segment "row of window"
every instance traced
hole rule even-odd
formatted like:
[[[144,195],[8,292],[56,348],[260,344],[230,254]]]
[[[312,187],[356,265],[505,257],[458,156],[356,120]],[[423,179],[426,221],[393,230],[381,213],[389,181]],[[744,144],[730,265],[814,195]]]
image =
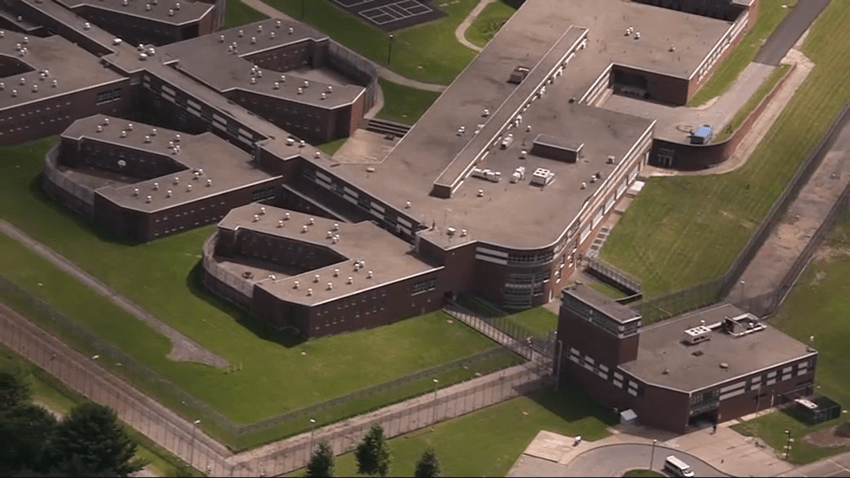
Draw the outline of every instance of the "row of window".
[[[434,277],[429,279],[422,280],[414,283],[411,289],[411,295],[414,296],[423,293],[435,290],[436,288],[436,280]]]
[[[115,88],[97,93],[96,101],[96,105],[104,104],[112,101],[116,101],[121,99],[121,87]]]

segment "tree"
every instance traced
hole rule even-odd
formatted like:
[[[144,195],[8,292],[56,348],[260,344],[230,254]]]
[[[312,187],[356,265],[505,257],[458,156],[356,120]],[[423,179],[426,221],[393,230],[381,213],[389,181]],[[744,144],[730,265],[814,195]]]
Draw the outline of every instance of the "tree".
[[[82,476],[99,475],[124,476],[142,469],[146,463],[142,460],[135,460],[136,445],[128,436],[122,426],[118,423],[116,414],[111,408],[94,403],[88,402],[75,406],[62,421],[57,430],[53,446],[57,459],[57,470],[69,476]]]
[[[11,409],[0,412],[0,476],[12,475],[17,473],[30,474],[34,472],[43,473],[48,471],[50,463],[48,450],[57,426],[56,418],[42,407],[33,404],[23,403]]]
[[[21,374],[7,370],[0,370],[0,412],[11,409],[18,405],[29,401],[30,397],[30,391],[28,385]]]
[[[379,425],[373,425],[360,444],[358,444],[355,454],[358,474],[362,474],[382,477],[387,476],[391,462],[391,458],[387,442],[383,432],[383,428]]]
[[[318,447],[313,453],[307,466],[306,477],[330,477],[334,476],[335,466],[335,457],[331,445],[325,440],[318,442]]]
[[[439,477],[441,474],[441,465],[433,447],[428,447],[423,453],[416,465],[414,476],[418,478],[435,477]]]

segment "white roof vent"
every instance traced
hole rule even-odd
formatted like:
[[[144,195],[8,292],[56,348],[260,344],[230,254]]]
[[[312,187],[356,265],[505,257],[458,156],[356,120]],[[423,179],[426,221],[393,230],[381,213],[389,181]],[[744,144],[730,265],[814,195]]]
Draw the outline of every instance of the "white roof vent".
[[[339,224],[335,223],[334,222],[332,229],[334,231],[338,231],[339,229]]]
[[[307,296],[312,296],[313,292],[312,288],[308,288],[307,291]]]
[[[316,160],[321,158],[321,151],[316,151],[314,156]]]
[[[447,235],[452,236],[455,234],[456,230],[454,227],[448,227],[446,230]]]
[[[275,83],[274,81],[273,88],[274,90],[278,90],[280,87],[280,83],[276,81]]]
[[[301,95],[302,93],[303,95],[303,88],[299,87],[297,91],[297,94]]]
[[[147,54],[145,53],[138,53],[140,54],[138,56],[139,60],[145,61],[147,58]]]
[[[289,27],[288,32],[290,35],[294,33],[294,29],[293,27]]]
[[[128,0],[123,0],[122,3],[123,6],[128,6],[129,2]]]
[[[174,146],[174,141],[169,141],[168,146],[169,149],[173,149],[175,145]]]
[[[633,37],[637,40],[638,40],[642,37],[641,36],[640,32],[635,32],[635,37]]]
[[[99,133],[103,131],[103,126],[101,125],[97,125],[96,129],[96,133],[97,131]],[[12,96],[16,96],[16,90],[13,90],[12,94],[14,95]]]
[[[176,10],[180,10],[180,3],[178,2],[176,2],[174,8]]]
[[[295,280],[294,282],[293,280],[293,287],[294,289],[298,289],[299,285],[299,281]]]
[[[466,237],[467,235],[467,231],[466,229],[462,229],[460,235],[462,237]]]
[[[192,190],[192,185],[190,184],[188,185],[187,186],[187,192],[191,192]]]
[[[167,199],[168,198],[172,197],[172,192],[171,190],[167,190],[166,195]]]
[[[268,278],[272,280],[276,280],[276,276],[274,274],[270,274],[269,273]]]
[[[339,275],[339,269],[337,268],[335,268],[333,274],[334,277],[338,277]]]
[[[253,218],[253,222],[258,222],[259,220],[259,215],[254,215]]]
[[[37,93],[38,91],[38,85],[34,84],[33,87],[32,91]]]
[[[121,139],[122,138],[125,138],[127,136],[127,132],[126,130],[122,130],[120,134]]]
[[[292,146],[294,143],[295,142],[294,138],[290,137],[288,138],[287,138],[286,142],[288,146]]]
[[[139,194],[139,190],[138,188],[134,188],[133,193],[134,196],[138,196]]]
[[[122,43],[122,39],[117,37],[113,39],[113,45],[120,45]]]
[[[177,185],[179,182],[179,177],[174,177],[173,184]]]
[[[0,82],[0,90],[5,90],[5,84],[4,82]]]
[[[255,83],[256,85],[256,78],[254,77],[253,76],[250,80],[250,84],[254,85]]]
[[[168,14],[168,16],[174,16],[174,11],[173,9],[169,9]]]
[[[279,228],[283,227],[284,223],[284,221],[280,220],[278,221],[278,225],[277,227]]]
[[[158,182],[154,182],[153,185],[153,190],[158,190],[159,188],[159,184]]]
[[[306,80],[303,82],[303,86],[304,88],[308,88],[309,86],[309,81]]]
[[[306,144],[305,140],[300,140],[299,143],[299,148],[302,148],[306,146]]]
[[[326,93],[321,93],[321,100],[325,100],[327,96]]]
[[[331,239],[333,238],[333,232],[329,230],[327,233],[326,238]]]
[[[110,121],[108,117],[106,117],[103,119],[103,123],[106,127],[106,125],[109,125]]]
[[[587,185],[587,183],[586,182],[582,182],[580,188],[583,189],[581,190],[586,189]]]
[[[286,81],[286,75],[281,75],[280,77],[280,81],[283,83],[287,82]]]
[[[238,33],[238,37],[240,37],[240,38],[244,36],[244,34],[243,30],[239,30]]]
[[[349,284],[353,284],[353,277],[349,276],[346,283]]]
[[[5,36],[5,32],[4,30],[0,30],[0,38],[4,38]]]
[[[371,270],[367,272],[367,278],[372,278],[373,276],[373,270],[372,272]]]
[[[338,235],[334,235],[332,239],[332,244],[337,244],[339,241],[340,236]]]
[[[151,203],[152,199],[152,198],[149,194],[147,197],[146,195],[146,201],[144,202],[148,203]]]
[[[258,25],[258,33],[261,33],[263,31],[263,27],[262,25]]]
[[[320,275],[318,274],[317,273],[314,277],[314,282],[318,283],[320,280]]]
[[[309,225],[313,225],[315,222],[314,218],[310,217],[307,224]]]
[[[219,40],[219,41],[223,43],[224,41],[225,43],[225,37],[224,35],[220,35]]]
[[[207,179],[206,185],[207,187],[211,187],[212,185],[212,179]]]
[[[91,26],[90,27],[90,23],[86,22],[85,24],[84,22],[84,30],[89,30]]]
[[[256,37],[252,37],[251,40],[251,44],[256,44],[257,41]]]
[[[54,79],[52,82],[52,87],[54,87],[54,88],[58,86],[58,80]]]
[[[610,154],[607,158],[607,164],[615,164],[615,160],[616,160],[615,156],[611,155]]]
[[[127,130],[131,131],[135,128],[134,127],[133,123],[128,123],[127,128]]]
[[[270,33],[270,38],[273,39],[275,38],[275,32],[273,31],[271,32]]]
[[[26,81],[27,80],[23,77],[21,77],[20,80],[20,85],[25,85]]]
[[[333,86],[329,85],[327,88],[327,93],[329,94],[333,92]]]
[[[284,220],[288,220],[287,221],[290,219],[290,215],[287,211],[284,216]]]
[[[266,211],[265,207],[260,207],[259,212],[260,215],[264,215]]]
[[[308,232],[309,229],[308,226],[304,225],[302,229],[302,233],[304,233]]]
[[[151,132],[151,136],[156,136],[157,132],[157,131],[154,127]]]
[[[280,28],[281,26],[281,22],[280,20],[276,20],[276,28]]]
[[[406,201],[405,206],[406,209],[410,209],[411,207],[411,203],[410,201]]]
[[[483,189],[479,189],[477,195],[477,197],[482,197],[484,196],[484,192]]]
[[[327,290],[332,290],[333,288],[333,284],[332,282],[328,282],[327,285]]]

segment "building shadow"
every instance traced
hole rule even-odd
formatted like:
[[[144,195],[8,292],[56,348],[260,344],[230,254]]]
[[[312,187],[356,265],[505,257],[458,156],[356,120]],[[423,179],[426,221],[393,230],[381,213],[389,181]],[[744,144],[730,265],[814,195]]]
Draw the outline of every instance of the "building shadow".
[[[247,311],[234,304],[219,297],[205,287],[202,281],[203,271],[202,262],[198,261],[186,277],[186,286],[194,296],[202,300],[231,317],[240,325],[255,335],[259,339],[277,344],[287,348],[291,348],[307,342],[305,338],[293,330],[287,329],[278,329],[265,322],[254,317]]]
[[[562,386],[557,389],[553,384],[544,388],[532,391],[525,395],[530,399],[566,422],[575,424],[573,428],[576,434],[580,435],[589,440],[595,440],[603,438],[607,435],[607,429],[619,423],[618,415],[612,410],[605,407],[600,403],[574,386]],[[596,419],[599,423],[575,423],[590,418]]]

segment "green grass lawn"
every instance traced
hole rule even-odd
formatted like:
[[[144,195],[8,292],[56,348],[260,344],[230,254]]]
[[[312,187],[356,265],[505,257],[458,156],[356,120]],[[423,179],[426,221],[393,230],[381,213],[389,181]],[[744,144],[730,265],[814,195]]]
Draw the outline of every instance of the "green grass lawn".
[[[331,155],[335,154],[343,145],[348,138],[342,138],[318,145],[316,147],[326,154]]]
[[[34,401],[61,415],[68,413],[74,406],[85,401],[84,397],[66,386],[50,374],[4,346],[0,344],[0,368],[11,367],[25,372]],[[146,468],[158,476],[182,476],[188,469],[195,476],[204,476],[200,471],[183,467],[186,463],[131,427],[125,426],[126,431],[137,444],[137,457],[146,459],[149,463]],[[179,466],[180,474],[177,474]]]
[[[468,310],[485,318],[506,317],[511,321],[520,325],[532,333],[543,335],[557,329],[558,315],[542,306],[523,310],[521,311],[503,309],[483,299],[471,294],[463,294],[458,300],[459,304]]]
[[[485,7],[465,32],[466,38],[470,43],[482,48],[489,42],[507,21],[517,10],[516,6],[511,5],[505,0],[497,0]]]
[[[241,0],[228,0],[226,4],[225,20],[222,29],[228,29],[267,19],[268,17],[264,14],[243,3]]]
[[[441,93],[416,89],[388,81],[383,79],[379,79],[380,86],[384,96],[384,107],[376,114],[377,118],[393,121],[404,124],[411,125],[415,124],[424,113],[439,97]]]
[[[730,88],[738,76],[755,57],[762,45],[790,11],[790,8],[783,8],[784,5],[793,6],[797,1],[784,0],[761,1],[759,5],[758,17],[755,24],[744,36],[739,43],[720,64],[711,77],[697,92],[689,101],[688,106],[699,106],[720,95]]]
[[[415,463],[428,446],[433,446],[441,462],[443,476],[504,476],[541,429],[568,436],[582,436],[584,440],[594,441],[608,436],[607,427],[613,425],[616,417],[584,394],[573,389],[556,390],[547,388],[436,425],[433,432],[421,430],[389,440],[393,459],[390,476],[413,476]],[[353,454],[349,453],[336,458],[336,476],[356,476],[356,466]],[[285,476],[303,476],[303,469]]]
[[[723,274],[746,243],[799,166],[810,154],[850,95],[850,42],[837,42],[850,18],[850,2],[833,2],[814,25],[803,46],[803,51],[817,65],[744,166],[733,172],[720,175],[702,176],[653,177],[617,223],[601,252],[603,258],[642,281],[644,296],[650,298],[718,277]]]
[[[408,78],[428,83],[449,84],[466,66],[475,57],[476,53],[460,44],[454,34],[455,29],[476,5],[479,0],[454,0],[439,7],[450,15],[434,21],[393,32],[394,36],[390,69]],[[297,19],[301,18],[302,2],[305,7],[304,21],[327,34],[333,39],[381,65],[386,65],[389,54],[389,34],[339,7],[330,0],[264,0],[272,7]]]
[[[448,323],[445,314],[436,313],[387,326],[304,342],[276,333],[249,319],[246,313],[212,296],[198,281],[198,268],[202,243],[214,229],[213,225],[136,246],[110,240],[109,235],[92,230],[82,219],[47,198],[41,188],[41,159],[54,140],[48,139],[0,150],[5,160],[0,165],[0,216],[24,230],[209,350],[240,366],[242,370],[233,374],[198,364],[172,362],[165,357],[170,349],[169,341],[145,324],[138,321],[6,237],[0,237],[0,267],[5,276],[48,301],[108,341],[116,345],[234,421],[248,423],[322,401],[456,359],[469,356],[496,346],[491,340],[460,323]],[[189,413],[178,404],[175,411]]]
[[[730,121],[721,129],[719,134],[715,137],[713,143],[721,142],[729,138],[742,124],[780,80],[784,78],[790,68],[789,65],[784,64],[776,67],[762,84],[747,101],[736,113]]]
[[[850,323],[846,319],[850,314],[850,284],[846,281],[850,274],[850,214],[836,228],[821,248],[815,260],[811,262],[778,312],[770,321],[772,325],[801,341],[808,342],[810,336],[815,335],[814,346],[819,352],[816,374],[816,382],[819,388],[818,392],[840,403],[843,409],[850,408],[850,377],[847,372],[850,367],[850,349],[846,346],[850,338]],[[834,454],[850,451],[850,446],[823,448],[817,447],[803,440],[804,435],[848,421],[848,415],[844,414],[839,419],[814,426],[810,426],[794,418],[792,413],[775,412],[735,426],[736,430],[744,434],[758,436],[775,449],[782,451],[786,438],[783,430],[789,430],[795,439],[790,454],[790,461],[798,464],[809,463]]]

